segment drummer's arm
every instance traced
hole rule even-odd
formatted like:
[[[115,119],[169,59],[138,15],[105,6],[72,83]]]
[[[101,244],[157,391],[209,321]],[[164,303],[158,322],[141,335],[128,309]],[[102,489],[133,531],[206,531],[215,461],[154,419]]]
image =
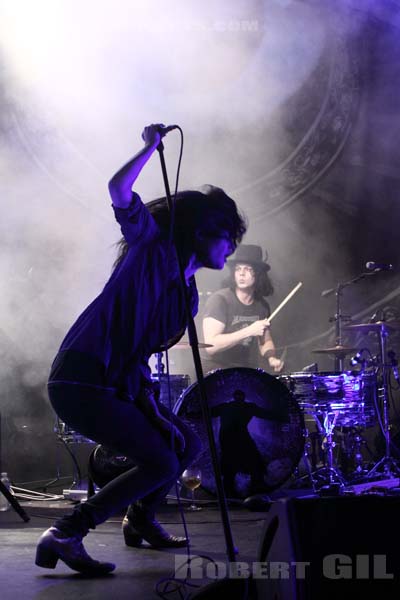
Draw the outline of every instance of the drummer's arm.
[[[267,359],[269,365],[273,370],[274,372],[278,372],[282,371],[284,364],[282,360],[276,357],[276,351],[275,347],[269,328],[265,330],[265,331],[263,336],[259,338],[259,350],[262,357]]]
[[[258,335],[256,328],[259,321],[251,325],[230,333],[224,333],[226,325],[222,322],[212,317],[205,317],[203,320],[203,332],[204,342],[213,346],[205,350],[211,356],[212,356],[223,350],[226,350],[237,345],[239,343],[246,338],[253,335]]]

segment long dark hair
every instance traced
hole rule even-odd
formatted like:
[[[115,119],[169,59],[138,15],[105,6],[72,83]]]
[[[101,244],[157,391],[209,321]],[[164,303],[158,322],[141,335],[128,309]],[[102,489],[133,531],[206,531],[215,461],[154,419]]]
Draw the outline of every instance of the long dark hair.
[[[262,298],[272,295],[274,291],[273,285],[266,270],[263,266],[259,266],[252,264],[252,268],[254,269],[255,279],[254,298],[257,300],[262,300]],[[223,287],[228,287],[234,292],[236,288],[235,275],[235,267],[236,263],[231,263],[229,267],[230,272],[228,277],[224,279],[222,283]],[[244,260],[242,264],[247,264]]]
[[[248,227],[244,217],[239,211],[235,202],[220,188],[208,184],[199,191],[190,190],[179,192],[176,196],[174,206],[174,214],[173,237],[178,251],[183,260],[189,257],[193,251],[197,234],[203,232],[210,236],[227,233],[236,249]],[[146,203],[146,207],[152,215],[160,230],[160,237],[168,239],[171,220],[166,198],[162,197]],[[117,267],[125,256],[128,250],[128,245],[123,237],[115,244],[118,248],[118,254],[114,263],[113,268]]]

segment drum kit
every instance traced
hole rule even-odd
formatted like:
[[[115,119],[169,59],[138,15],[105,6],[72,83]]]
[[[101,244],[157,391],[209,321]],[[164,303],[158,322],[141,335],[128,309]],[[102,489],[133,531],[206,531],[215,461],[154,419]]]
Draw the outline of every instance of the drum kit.
[[[379,321],[372,323],[349,324],[344,327],[348,332],[375,333],[379,343],[379,356],[360,361],[357,370],[311,371],[307,370],[273,377],[262,370],[242,367],[215,370],[205,376],[206,393],[211,410],[214,434],[222,464],[231,464],[234,473],[235,496],[242,499],[256,492],[268,493],[280,487],[291,478],[300,485],[309,483],[314,491],[341,491],[358,480],[371,481],[381,478],[389,479],[400,476],[400,468],[391,453],[389,413],[389,389],[391,373],[395,360],[388,361],[387,339],[391,332],[400,330],[400,323]],[[202,419],[198,383],[190,384],[189,375],[165,375],[161,353],[157,357],[157,372],[153,376],[154,383],[159,386],[161,403],[173,406],[173,412],[187,422],[203,441],[203,450],[195,465],[202,470],[202,487],[214,495],[216,488],[208,446],[206,430]],[[379,424],[385,440],[385,455],[368,470],[364,468],[361,447],[363,442],[362,431]],[[132,464],[123,457],[109,456],[103,447],[97,446],[91,456],[93,470],[105,474],[103,484]],[[356,469],[349,476],[338,465],[334,450],[336,445],[335,436],[340,431],[340,435],[352,435]],[[316,349],[312,353],[333,357],[336,366],[343,366],[344,359],[355,352],[358,348],[343,345],[340,340],[335,346]],[[69,442],[90,442],[67,428],[62,422],[58,422],[58,436]],[[317,437],[321,455],[320,466],[310,459],[310,447]],[[262,486],[259,478],[253,467],[260,462],[264,464]],[[310,417],[316,428],[315,434],[310,433],[304,417]],[[232,401],[238,389],[245,396],[242,403]],[[300,462],[303,457],[306,475],[300,475]],[[187,343],[181,348],[191,348]],[[360,360],[361,350],[356,356]]]
[[[394,352],[387,352],[387,340],[390,333],[400,329],[400,323],[396,322],[377,321],[370,323],[349,324],[344,327],[348,332],[373,333],[378,336],[379,354],[364,361],[360,359],[364,350],[357,353],[352,362],[361,364],[358,371],[337,371],[333,372],[295,373],[283,378],[304,412],[312,417],[323,440],[323,448],[325,455],[325,465],[311,476],[314,485],[317,482],[324,487],[336,486],[343,487],[354,484],[358,481],[372,481],[379,478],[390,479],[400,477],[400,468],[397,461],[392,455],[389,409],[389,395],[391,371],[396,372],[396,363]],[[340,428],[345,435],[356,432],[355,441],[355,469],[346,480],[335,462],[333,450],[335,448],[334,433],[335,428]],[[362,458],[360,451],[362,439],[361,433],[364,429],[373,427],[379,424],[385,441],[385,455],[369,469],[363,469]],[[313,350],[317,354],[327,354],[341,361],[358,349],[337,344],[333,347]]]
[[[236,368],[215,370],[205,377],[207,396],[211,408],[231,405],[233,391],[238,388],[245,393],[248,403],[275,412],[281,407],[287,407],[289,417],[287,423],[256,419],[250,420],[243,415],[243,425],[256,444],[265,465],[264,492],[271,492],[297,473],[297,482],[307,480],[314,491],[324,493],[340,493],[358,482],[400,478],[400,468],[396,459],[392,457],[389,415],[389,390],[394,354],[387,351],[387,339],[391,332],[400,330],[400,322],[351,323],[344,328],[349,332],[374,333],[378,337],[379,354],[366,360],[360,360],[363,351],[357,353],[358,370],[304,371],[274,377],[259,369]],[[183,392],[173,410],[190,424],[203,441],[204,453],[196,460],[203,473],[203,487],[214,493],[215,484],[207,449],[206,431],[202,423],[197,383]],[[361,449],[364,443],[363,431],[380,425],[385,442],[384,456],[366,468]],[[336,436],[348,438],[345,445],[352,445],[354,469],[348,473],[341,468],[335,455]],[[315,349],[312,353],[330,356],[342,365],[345,358],[356,352],[357,348],[338,343],[332,347]],[[236,481],[238,496],[247,496],[251,491],[251,475],[239,466]],[[313,470],[309,452],[312,436],[320,441],[321,465]],[[214,435],[217,441],[224,425],[213,418]],[[305,417],[310,417],[316,428],[316,435],[309,432],[305,425]],[[307,474],[300,476],[299,463],[303,456]],[[237,440],[240,446],[240,433],[236,422]],[[219,439],[218,450],[222,457],[223,449]],[[237,458],[232,446],[232,461]],[[238,457],[238,464],[245,462]]]

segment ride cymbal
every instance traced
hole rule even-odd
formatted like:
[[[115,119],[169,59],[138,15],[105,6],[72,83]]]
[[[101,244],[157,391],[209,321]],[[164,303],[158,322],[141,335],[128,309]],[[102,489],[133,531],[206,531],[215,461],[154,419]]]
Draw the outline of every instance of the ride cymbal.
[[[364,323],[348,325],[344,326],[344,329],[349,330],[365,332],[369,332],[371,331],[376,332],[381,330],[383,326],[389,329],[400,329],[400,321],[378,321],[371,323]]]
[[[331,354],[335,356],[345,356],[346,354],[350,354],[357,350],[357,348],[350,347],[346,347],[341,345],[339,345],[329,348],[318,349],[312,350],[312,353],[329,354]]]

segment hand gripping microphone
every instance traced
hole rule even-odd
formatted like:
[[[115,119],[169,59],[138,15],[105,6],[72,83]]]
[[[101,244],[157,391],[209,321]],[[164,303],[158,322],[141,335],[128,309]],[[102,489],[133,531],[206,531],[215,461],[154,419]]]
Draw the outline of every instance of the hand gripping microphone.
[[[393,270],[393,265],[388,263],[379,263],[371,261],[368,261],[365,266],[367,270],[374,271],[389,271]]]
[[[167,133],[175,129],[177,129],[179,128],[179,126],[175,124],[173,125],[166,126],[162,125],[158,125],[156,128],[162,139]]]

